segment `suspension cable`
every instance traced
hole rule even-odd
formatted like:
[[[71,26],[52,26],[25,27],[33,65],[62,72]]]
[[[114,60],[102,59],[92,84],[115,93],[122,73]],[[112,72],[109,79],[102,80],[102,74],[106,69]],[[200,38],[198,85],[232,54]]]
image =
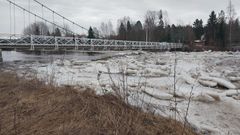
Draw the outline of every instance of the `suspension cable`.
[[[30,0],[28,0],[28,10],[30,11],[31,10],[30,7]],[[30,13],[28,13],[28,17],[29,25],[31,24],[30,19]]]
[[[26,28],[25,15],[25,8],[23,11],[23,16],[24,22],[23,20],[24,26],[24,31]]]
[[[62,24],[63,28],[65,24],[65,18],[63,16],[63,26]]]
[[[11,2],[9,2],[10,15],[10,36],[12,33],[12,15]]]
[[[73,22],[72,24],[72,28],[74,33],[75,33],[75,27],[73,26],[75,26]],[[75,34],[72,36],[75,37]]]
[[[53,14],[52,13],[53,24],[55,22],[54,13],[54,11],[52,12]],[[53,25],[53,31],[54,37],[56,33],[54,32],[56,32],[55,27],[55,25]]]
[[[63,27],[58,25],[55,23],[43,18],[40,16],[28,10],[27,10],[24,8],[15,3],[10,0],[5,0],[11,3],[13,5],[21,9],[25,9],[26,13],[27,11],[28,13],[33,15],[38,18],[51,24],[59,28],[67,31],[73,34],[74,34],[74,32],[70,30],[68,30],[64,28]]]
[[[32,0],[34,1],[45,8],[52,12],[53,12],[58,16],[65,19],[66,20],[71,23],[75,25],[76,26],[80,27],[82,30],[88,31],[88,29],[82,26],[77,23],[76,23],[73,21],[67,18],[56,12],[47,6],[43,4],[37,0]],[[105,37],[101,36],[97,33],[93,32],[94,34],[95,35],[99,37],[103,38]],[[75,34],[74,31],[73,33]]]
[[[77,26],[83,29],[88,31],[88,29],[80,25],[65,17],[51,9],[45,5],[40,2],[36,0],[34,0],[34,1],[44,7],[52,12],[54,12],[54,13],[62,18],[63,18],[68,21],[68,22],[73,23]]]
[[[44,16],[43,5],[42,6],[42,18],[44,18]]]
[[[16,10],[15,12],[16,8],[15,10],[15,4],[13,8],[14,12],[14,36],[16,33]],[[14,0],[14,4],[15,2],[15,0]]]
[[[36,14],[34,17],[35,26],[37,22],[36,18]]]
[[[44,28],[42,28],[46,26],[42,26],[41,30],[42,36],[44,32]],[[42,18],[44,18],[44,14],[43,7],[42,5]],[[46,22],[44,20],[44,25],[46,25]]]

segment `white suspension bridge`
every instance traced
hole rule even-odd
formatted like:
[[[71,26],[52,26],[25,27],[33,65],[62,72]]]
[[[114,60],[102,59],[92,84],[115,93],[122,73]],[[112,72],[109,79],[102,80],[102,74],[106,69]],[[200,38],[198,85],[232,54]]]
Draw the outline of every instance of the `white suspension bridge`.
[[[174,49],[181,49],[184,45],[181,43],[168,43],[140,41],[111,40],[103,39],[96,39],[82,38],[77,35],[81,35],[77,31],[77,29],[82,29],[80,30],[88,31],[88,29],[71,20],[56,12],[47,6],[36,0],[28,0],[28,9],[12,0],[5,0],[9,5],[9,14],[10,26],[9,33],[0,33],[0,49],[18,49],[23,50],[21,49],[28,50],[52,50],[50,49],[59,50],[72,50],[95,51],[110,51],[115,50],[119,51],[128,50],[149,50],[162,51]],[[32,23],[36,23],[38,18],[40,20],[46,24],[51,25],[55,28],[58,28],[71,34],[71,37],[61,36],[56,36],[34,35],[29,35],[17,34],[16,31],[18,21],[16,19],[16,9],[22,11],[23,17],[23,26],[25,30],[26,26],[26,16],[28,13],[28,21],[29,25]],[[36,3],[42,10],[42,15],[40,15],[31,11],[31,2]],[[44,10],[48,10],[48,13],[52,14],[52,20],[47,19],[44,15]],[[73,30],[68,29],[63,26],[67,22],[72,25]],[[58,20],[57,22],[56,17],[63,19],[63,25],[59,25]],[[31,17],[33,17],[35,21],[31,22]]]

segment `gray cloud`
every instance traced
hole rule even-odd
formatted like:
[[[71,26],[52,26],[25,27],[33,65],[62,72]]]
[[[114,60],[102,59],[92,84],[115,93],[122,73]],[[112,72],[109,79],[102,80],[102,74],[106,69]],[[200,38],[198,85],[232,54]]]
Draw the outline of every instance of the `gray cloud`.
[[[117,0],[119,1],[113,0],[55,0],[38,0],[47,5],[56,11],[60,13],[68,18],[77,22],[85,27],[93,26],[98,27],[101,22],[106,22],[110,20],[116,26],[118,19],[124,16],[128,16],[134,21],[140,20],[143,21],[145,12],[148,10],[158,10],[162,9],[168,11],[169,18],[171,23],[177,23],[192,24],[196,18],[201,18],[206,22],[209,15],[212,10],[218,12],[221,10],[226,10],[228,4],[228,0]],[[4,18],[0,23],[0,33],[9,33],[10,28],[9,23],[10,22],[9,15],[9,3],[5,0],[0,0],[0,18]],[[28,15],[25,15],[25,22],[23,16],[23,11],[19,10],[16,10],[17,32],[20,33],[22,32],[24,21],[27,26],[28,22]],[[36,12],[40,15],[42,15],[42,10],[40,6],[39,6],[31,0],[32,2],[31,11]],[[237,14],[240,15],[240,0],[232,0],[236,10]],[[27,8],[28,0],[16,0],[16,2],[23,6]],[[52,14],[46,12],[48,11],[43,9],[44,17],[48,18],[48,20],[52,20]],[[62,19],[56,17],[55,19],[59,24],[63,23]],[[35,22],[35,18],[32,15],[31,22]]]

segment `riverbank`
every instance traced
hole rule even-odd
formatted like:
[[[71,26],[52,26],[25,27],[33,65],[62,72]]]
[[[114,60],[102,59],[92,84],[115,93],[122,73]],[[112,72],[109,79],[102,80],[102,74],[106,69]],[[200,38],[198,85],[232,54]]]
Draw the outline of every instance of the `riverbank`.
[[[114,96],[109,94],[100,96],[95,94],[94,90],[89,89],[85,90],[79,89],[75,89],[69,86],[57,87],[51,85],[47,85],[43,82],[35,78],[27,79],[18,76],[14,73],[0,72],[0,134],[8,135],[13,134],[19,135],[34,134],[57,134],[55,135],[64,134],[92,134],[90,135],[99,134],[118,134],[123,135],[128,134],[151,135],[161,134],[162,135],[181,135],[184,131],[186,135],[191,135],[195,134],[186,128],[184,129],[182,124],[173,120],[151,113],[146,113],[139,109],[125,103]]]

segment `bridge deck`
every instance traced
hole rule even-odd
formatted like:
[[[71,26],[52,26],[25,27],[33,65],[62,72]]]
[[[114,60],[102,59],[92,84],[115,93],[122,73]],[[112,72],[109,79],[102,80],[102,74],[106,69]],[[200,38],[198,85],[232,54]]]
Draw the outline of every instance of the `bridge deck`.
[[[179,43],[166,43],[154,42],[132,41],[115,40],[97,39],[80,38],[76,37],[56,37],[50,36],[28,35],[18,35],[0,34],[0,48],[3,49],[32,49],[30,50],[52,49],[59,50],[57,49],[76,50],[162,50],[179,49],[183,47],[183,44]]]

